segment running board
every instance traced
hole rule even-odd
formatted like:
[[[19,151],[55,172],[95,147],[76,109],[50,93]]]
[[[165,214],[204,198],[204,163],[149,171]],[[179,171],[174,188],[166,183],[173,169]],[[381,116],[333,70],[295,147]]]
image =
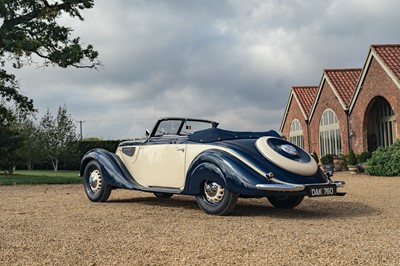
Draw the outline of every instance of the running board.
[[[149,192],[159,192],[166,193],[177,194],[181,194],[182,190],[180,189],[173,188],[155,187],[140,187],[141,192],[142,191]]]

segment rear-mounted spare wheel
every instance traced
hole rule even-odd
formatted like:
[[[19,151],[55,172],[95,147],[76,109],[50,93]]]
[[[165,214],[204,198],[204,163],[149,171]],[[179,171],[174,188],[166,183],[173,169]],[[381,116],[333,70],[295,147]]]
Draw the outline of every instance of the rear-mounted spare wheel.
[[[318,166],[314,159],[305,151],[299,147],[283,139],[278,138],[274,137],[262,137],[257,140],[255,145],[259,152],[267,159],[274,164],[283,169],[295,174],[306,176],[314,175],[317,172]]]

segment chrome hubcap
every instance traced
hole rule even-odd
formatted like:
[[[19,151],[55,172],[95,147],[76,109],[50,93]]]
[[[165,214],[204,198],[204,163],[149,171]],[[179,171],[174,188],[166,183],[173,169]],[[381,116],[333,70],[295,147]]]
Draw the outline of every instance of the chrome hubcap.
[[[299,156],[299,155],[296,149],[292,146],[287,144],[284,144],[280,146],[281,150],[282,150],[286,153],[292,156]]]
[[[92,171],[89,177],[89,182],[90,188],[94,193],[98,193],[100,191],[102,182],[101,176],[99,170],[98,171],[97,169]]]
[[[204,193],[207,201],[211,203],[218,203],[222,200],[224,193],[224,188],[218,184],[214,182],[208,181],[206,181],[204,185]]]

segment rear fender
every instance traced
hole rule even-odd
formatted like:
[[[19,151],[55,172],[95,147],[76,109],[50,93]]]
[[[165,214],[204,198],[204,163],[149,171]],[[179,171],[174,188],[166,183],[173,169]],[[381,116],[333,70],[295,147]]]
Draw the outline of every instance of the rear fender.
[[[183,192],[185,194],[192,194],[196,195],[201,194],[202,184],[205,180],[209,180],[215,182],[216,182],[224,187],[227,187],[227,184],[225,176],[222,172],[220,168],[214,164],[209,162],[202,162],[192,169],[191,173],[187,177],[187,184]]]
[[[255,190],[255,184],[270,182],[266,178],[258,174],[243,162],[236,158],[232,155],[220,150],[207,150],[196,157],[191,164],[187,173],[185,186],[183,194],[192,194],[196,195],[201,193],[202,183],[206,180],[217,182],[232,192],[244,195],[253,195],[258,193],[259,191]]]

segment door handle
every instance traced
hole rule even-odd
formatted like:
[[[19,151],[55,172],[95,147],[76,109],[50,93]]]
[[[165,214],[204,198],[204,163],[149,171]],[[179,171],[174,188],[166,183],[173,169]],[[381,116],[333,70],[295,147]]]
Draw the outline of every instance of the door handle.
[[[176,148],[176,151],[179,151],[184,152],[185,148]]]

